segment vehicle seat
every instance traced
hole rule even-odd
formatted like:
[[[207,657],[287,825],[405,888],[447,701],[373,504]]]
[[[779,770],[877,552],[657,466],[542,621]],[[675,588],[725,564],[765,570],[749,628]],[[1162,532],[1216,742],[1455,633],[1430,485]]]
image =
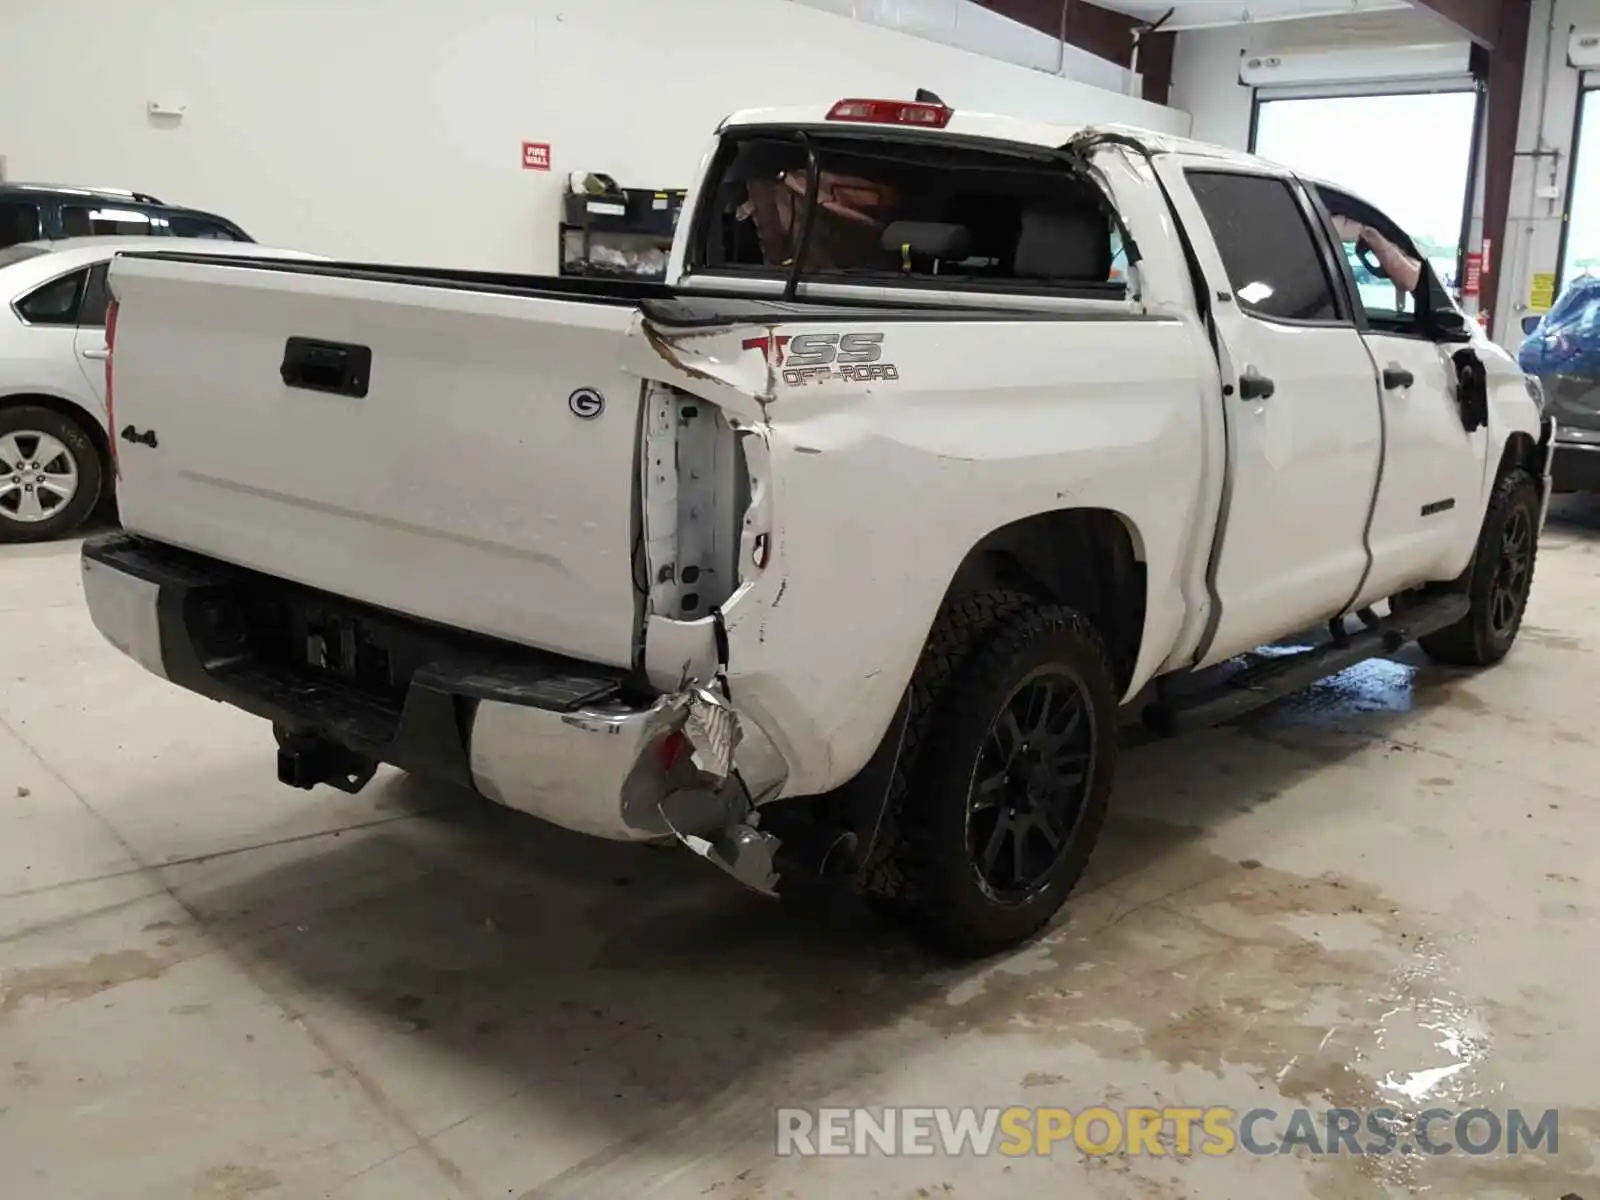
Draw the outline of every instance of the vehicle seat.
[[[1103,283],[1109,280],[1112,262],[1110,231],[1107,217],[1097,209],[1082,205],[1052,203],[1031,205],[1023,210],[1014,259],[1014,274],[1020,278],[1082,283]]]

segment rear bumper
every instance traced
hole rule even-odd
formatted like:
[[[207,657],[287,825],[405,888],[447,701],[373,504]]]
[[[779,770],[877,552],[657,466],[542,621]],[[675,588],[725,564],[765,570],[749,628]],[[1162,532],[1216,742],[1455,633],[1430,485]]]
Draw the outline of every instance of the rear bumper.
[[[626,679],[615,671],[517,647],[499,647],[330,597],[127,536],[117,535],[85,543],[82,554],[83,585],[91,617],[107,640],[149,670],[187,689],[261,716],[288,730],[328,740],[372,761],[390,763],[422,776],[473,788],[485,797],[581,833],[618,840],[653,840],[673,836],[661,808],[675,781],[669,741],[684,723],[684,706],[678,696],[630,697]],[[379,694],[266,647],[253,631],[311,605],[355,613],[419,656],[402,684]]]

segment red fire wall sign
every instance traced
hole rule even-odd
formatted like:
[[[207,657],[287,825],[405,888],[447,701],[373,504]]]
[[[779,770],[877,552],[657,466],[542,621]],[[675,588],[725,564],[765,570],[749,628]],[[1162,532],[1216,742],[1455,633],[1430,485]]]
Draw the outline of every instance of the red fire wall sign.
[[[551,148],[550,144],[524,141],[522,145],[522,165],[525,170],[551,171],[552,159]]]

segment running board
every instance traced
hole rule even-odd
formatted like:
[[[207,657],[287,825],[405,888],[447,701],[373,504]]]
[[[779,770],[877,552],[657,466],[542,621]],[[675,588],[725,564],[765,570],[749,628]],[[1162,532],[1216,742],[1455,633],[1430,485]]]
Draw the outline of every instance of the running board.
[[[1448,593],[1418,604],[1402,613],[1374,621],[1355,633],[1345,633],[1342,620],[1333,622],[1333,640],[1300,652],[1267,660],[1234,675],[1214,690],[1152,704],[1145,712],[1145,721],[1152,730],[1171,735],[1231,720],[1279,698],[1301,690],[1318,681],[1366,659],[1392,653],[1407,643],[1456,623],[1468,614],[1471,603],[1463,593]]]

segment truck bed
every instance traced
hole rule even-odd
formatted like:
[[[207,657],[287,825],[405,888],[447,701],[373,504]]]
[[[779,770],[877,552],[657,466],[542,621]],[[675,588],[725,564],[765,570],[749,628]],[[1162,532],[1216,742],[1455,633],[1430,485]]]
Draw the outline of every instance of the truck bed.
[[[640,502],[641,420],[646,384],[663,368],[648,327],[766,327],[796,321],[1017,321],[1016,309],[772,299],[674,289],[659,284],[376,265],[134,253],[115,259],[110,280],[119,305],[112,361],[122,517],[130,532],[269,575],[404,614],[609,667],[626,668],[637,660],[645,595]]]
[[[1063,315],[1057,310],[1029,310],[1023,297],[1004,307],[977,307],[935,302],[910,304],[865,297],[858,300],[816,299],[800,295],[790,299],[776,299],[711,288],[679,288],[646,280],[542,275],[329,261],[304,262],[201,254],[128,254],[120,256],[124,260],[151,259],[214,266],[468,291],[536,299],[565,300],[637,308],[654,323],[666,327],[749,324],[798,319],[814,320],[863,318],[926,320],[932,314],[971,320],[1015,320],[1020,313],[1041,318]]]

